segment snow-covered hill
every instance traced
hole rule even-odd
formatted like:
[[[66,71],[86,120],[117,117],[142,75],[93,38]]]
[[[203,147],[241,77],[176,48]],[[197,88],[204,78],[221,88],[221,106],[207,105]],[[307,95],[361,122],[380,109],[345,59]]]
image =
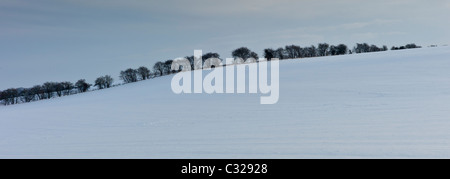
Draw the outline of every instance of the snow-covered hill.
[[[13,106],[0,107],[0,158],[450,158],[450,48],[443,47],[317,58],[280,61],[280,99],[276,105],[263,105],[259,103],[260,95],[226,94],[193,94],[175,95],[171,89],[171,76],[163,77],[109,89]]]

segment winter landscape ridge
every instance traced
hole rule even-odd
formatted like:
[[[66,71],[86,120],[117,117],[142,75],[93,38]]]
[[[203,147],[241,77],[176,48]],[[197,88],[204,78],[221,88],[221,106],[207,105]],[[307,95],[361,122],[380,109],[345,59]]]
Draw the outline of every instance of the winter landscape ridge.
[[[260,105],[260,94],[174,94],[171,89],[171,75],[97,91],[23,104],[0,107],[0,158],[450,158],[450,47],[439,47],[407,50],[288,60],[280,61],[280,97],[278,103],[273,105]]]

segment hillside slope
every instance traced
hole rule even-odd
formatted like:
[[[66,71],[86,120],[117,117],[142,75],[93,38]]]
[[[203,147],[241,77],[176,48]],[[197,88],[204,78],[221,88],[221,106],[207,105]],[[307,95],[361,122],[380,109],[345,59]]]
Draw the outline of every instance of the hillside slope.
[[[190,94],[176,95],[171,90],[169,76],[94,92],[12,106],[0,107],[0,158],[450,158],[450,47],[400,51],[280,61],[280,99],[276,105],[259,105],[259,95],[225,94]]]

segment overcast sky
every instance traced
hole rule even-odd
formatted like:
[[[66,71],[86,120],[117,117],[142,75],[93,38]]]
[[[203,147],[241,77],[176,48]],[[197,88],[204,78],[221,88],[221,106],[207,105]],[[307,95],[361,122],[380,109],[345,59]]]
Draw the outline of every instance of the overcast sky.
[[[352,46],[359,41],[379,45],[402,45],[413,42],[423,46],[434,44],[441,45],[450,44],[450,0],[379,0],[375,1],[349,0],[231,0],[224,1],[204,0],[162,0],[158,1],[136,0],[0,0],[0,81],[5,79],[5,69],[16,68],[29,69],[36,73],[46,73],[48,80],[60,80],[56,76],[64,77],[64,73],[79,73],[81,79],[84,73],[107,74],[118,75],[118,69],[143,65],[149,66],[159,60],[164,60],[193,54],[194,49],[201,49],[205,52],[217,52],[224,58],[230,57],[231,50],[245,45],[261,55],[264,48],[270,47],[275,48],[290,44],[305,46],[325,42],[332,44],[344,43]],[[31,85],[27,83],[21,83],[23,76],[17,75],[15,82],[10,82],[6,85]],[[65,70],[57,70],[52,67],[65,67]],[[43,69],[43,72],[35,68]]]

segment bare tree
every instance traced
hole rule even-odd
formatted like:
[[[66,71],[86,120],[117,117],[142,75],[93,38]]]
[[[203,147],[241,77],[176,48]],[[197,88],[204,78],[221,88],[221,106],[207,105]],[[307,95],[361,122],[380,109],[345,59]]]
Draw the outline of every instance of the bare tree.
[[[106,88],[110,88],[113,84],[114,80],[111,76],[107,75],[104,76],[105,84]]]
[[[61,97],[64,89],[64,87],[62,83],[55,83],[54,85],[54,89],[58,97]]]
[[[246,47],[240,47],[242,48],[235,49],[232,53],[233,58],[243,58],[241,59],[246,60],[250,58],[258,59],[258,55],[254,52],[250,50]]]
[[[209,59],[213,58],[218,59],[220,59],[220,55],[217,53],[216,53],[211,52],[207,53],[203,55],[202,56],[202,61],[204,62]]]
[[[209,59],[217,59],[221,60],[220,57],[221,56],[217,53],[209,52],[207,53],[203,55],[202,54],[202,59],[201,64],[197,64],[203,68],[205,64],[205,62]],[[213,67],[215,67],[214,64]]]
[[[130,69],[124,70],[126,71],[121,71],[120,76],[120,77],[125,83],[129,83],[136,82],[137,80],[137,75],[138,71],[134,69],[128,68]]]
[[[308,53],[309,57],[316,57],[317,55],[317,49],[313,44],[312,46],[308,48]]]
[[[390,49],[393,50],[399,50],[408,49],[419,48],[423,48],[420,46],[415,45],[417,44],[412,43],[410,44],[408,44],[404,46],[396,47],[394,46]]]
[[[156,73],[157,71],[157,75],[158,73],[160,77],[161,76],[163,75],[164,67],[164,63],[162,62],[158,62],[154,64],[153,68]]]
[[[22,96],[22,101],[25,102],[30,102],[34,100],[36,95],[31,89],[32,88],[27,88],[23,89],[20,93],[20,96]]]
[[[173,62],[173,60],[169,60],[165,61],[163,66],[163,70],[165,74],[170,74],[174,72],[171,70],[171,66]]]
[[[217,53],[210,52],[208,53],[207,53],[203,55],[202,56],[202,67],[205,66],[205,63],[208,59],[213,60],[218,59],[219,61],[223,61],[220,59],[220,55]],[[217,66],[213,65],[212,64],[211,68],[215,68]],[[216,65],[218,65],[217,63]]]
[[[274,50],[270,48],[266,49],[264,51],[264,58],[265,58],[269,61],[273,58],[275,57],[275,50]]]
[[[105,82],[106,84],[105,79],[102,75],[102,77],[98,77],[95,81],[95,85],[93,86],[97,86],[99,89],[103,89],[107,87],[106,86]]]
[[[63,87],[63,95],[70,95],[71,92],[73,88],[75,88],[73,84],[73,83],[66,81],[67,82],[62,82],[61,84]]]
[[[2,92],[2,97],[4,101],[5,105],[16,104],[18,100],[16,99],[19,95],[19,94],[18,90],[14,88],[9,88],[11,89],[8,89]]]
[[[343,55],[347,53],[348,49],[348,47],[344,44],[340,44],[336,47],[337,51],[337,55]]]
[[[191,71],[192,70],[196,69],[193,67],[195,67],[195,63],[194,65],[195,61],[194,58],[195,60],[194,56],[186,56],[185,59],[187,59],[190,63],[191,67]]]
[[[369,52],[375,52],[382,51],[382,48],[380,48],[375,45],[371,45],[369,48]]]
[[[86,82],[85,79],[81,79],[77,81],[75,85],[75,86],[78,90],[78,91],[82,93],[87,91],[92,85]]]
[[[366,43],[361,44],[357,43],[356,46],[355,46],[353,51],[356,53],[365,53],[370,52],[370,46]]]
[[[3,91],[0,91],[0,103],[3,101],[4,104],[6,104],[4,101],[4,97],[5,99]]]
[[[38,85],[34,86],[30,89],[32,92],[33,93],[37,96],[38,100],[46,99],[45,98],[45,92],[42,86],[41,85]]]
[[[146,67],[142,66],[138,68],[137,71],[138,74],[141,80],[145,80],[150,78],[150,70]]]
[[[280,47],[280,48],[277,49],[275,53],[275,58],[277,58],[281,60],[283,59],[287,59],[288,58],[288,54],[287,54],[286,50]]]
[[[325,43],[320,43],[319,45],[318,43],[317,54],[320,56],[327,56],[328,54],[329,46],[330,48],[329,44]]]
[[[46,95],[45,98],[48,99],[52,98],[53,97],[53,93],[56,91],[55,87],[57,83],[53,82],[47,82],[43,84],[42,87]]]
[[[302,57],[301,56],[301,48],[300,46],[292,45],[288,45],[290,46],[285,46],[285,50],[287,54],[287,57],[291,59],[298,58]]]

